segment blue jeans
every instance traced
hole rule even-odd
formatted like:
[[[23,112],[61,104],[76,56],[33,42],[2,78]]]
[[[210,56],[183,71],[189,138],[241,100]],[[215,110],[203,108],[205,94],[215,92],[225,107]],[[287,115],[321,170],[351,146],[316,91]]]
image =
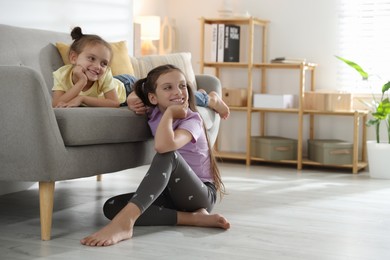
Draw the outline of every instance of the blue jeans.
[[[126,97],[133,91],[133,87],[134,83],[138,80],[134,76],[126,74],[120,74],[122,75],[117,75],[113,77],[119,80],[124,84],[126,92]],[[127,106],[127,101],[125,101],[125,102],[120,105],[122,106]]]
[[[193,94],[195,94],[195,99],[197,107],[198,106],[204,107],[208,107],[209,101],[209,97],[207,93],[199,92],[201,91],[197,91]]]

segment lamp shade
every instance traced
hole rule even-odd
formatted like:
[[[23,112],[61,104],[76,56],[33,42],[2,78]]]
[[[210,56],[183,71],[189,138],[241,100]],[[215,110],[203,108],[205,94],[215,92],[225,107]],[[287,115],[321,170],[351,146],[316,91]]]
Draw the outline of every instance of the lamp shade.
[[[140,24],[141,26],[141,40],[159,40],[160,38],[160,17],[158,16],[138,16],[135,20],[135,22]]]

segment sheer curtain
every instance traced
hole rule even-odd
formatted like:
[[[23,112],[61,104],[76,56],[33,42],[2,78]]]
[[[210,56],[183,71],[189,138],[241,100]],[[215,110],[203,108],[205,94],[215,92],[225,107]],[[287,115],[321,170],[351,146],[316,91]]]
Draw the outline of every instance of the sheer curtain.
[[[375,93],[380,92],[381,82],[390,80],[390,0],[340,0],[339,13],[339,31],[338,56],[351,60],[357,63],[371,75],[370,78],[371,84],[367,84],[363,83],[357,72],[340,62],[338,65],[338,81],[345,90],[353,92],[368,93]]]

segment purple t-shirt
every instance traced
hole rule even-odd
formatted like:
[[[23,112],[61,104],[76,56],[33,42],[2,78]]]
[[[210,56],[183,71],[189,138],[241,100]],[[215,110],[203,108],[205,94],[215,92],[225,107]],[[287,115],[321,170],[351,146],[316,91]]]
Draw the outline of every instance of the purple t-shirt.
[[[192,140],[181,148],[178,151],[191,168],[203,182],[214,182],[211,174],[210,163],[209,150],[208,146],[207,141],[203,127],[203,123],[202,119],[199,114],[188,109],[187,116],[185,119],[177,119],[173,121],[173,130],[180,129],[184,129],[191,133],[192,137]],[[156,106],[149,116],[149,120],[148,122],[152,132],[153,136],[155,136],[156,130],[159,123],[163,114]]]

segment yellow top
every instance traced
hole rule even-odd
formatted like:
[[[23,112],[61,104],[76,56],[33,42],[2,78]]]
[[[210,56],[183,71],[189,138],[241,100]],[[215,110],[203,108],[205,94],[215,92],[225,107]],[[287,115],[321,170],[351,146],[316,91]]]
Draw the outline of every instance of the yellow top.
[[[82,90],[79,95],[81,95],[93,97],[104,98],[104,94],[114,89],[116,90],[118,98],[120,103],[124,103],[126,100],[126,91],[123,83],[119,80],[113,77],[112,73],[109,67],[106,72],[101,79],[95,81],[91,88],[84,92]],[[66,92],[71,89],[74,85],[72,79],[72,71],[73,65],[65,65],[60,68],[53,73],[54,82],[53,91],[57,90]]]

